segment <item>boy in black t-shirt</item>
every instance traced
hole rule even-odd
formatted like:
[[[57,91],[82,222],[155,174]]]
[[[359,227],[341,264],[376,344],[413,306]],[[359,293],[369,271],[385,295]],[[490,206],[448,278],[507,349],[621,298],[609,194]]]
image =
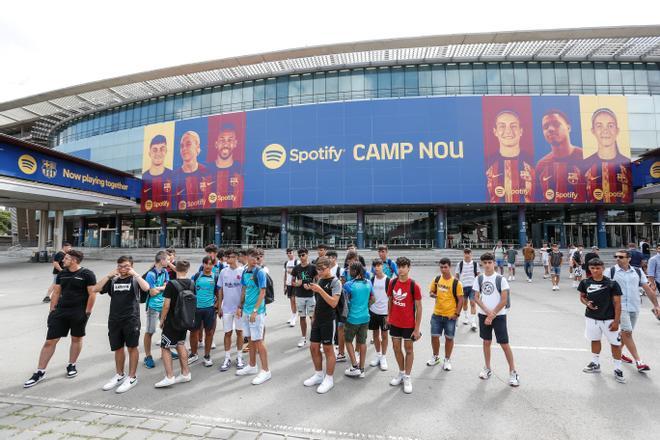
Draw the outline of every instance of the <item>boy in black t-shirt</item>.
[[[617,382],[626,383],[621,368],[621,341],[619,329],[621,310],[621,298],[622,292],[619,284],[615,281],[603,276],[604,262],[598,258],[594,258],[589,261],[588,266],[591,274],[589,278],[581,281],[578,287],[580,294],[580,301],[586,306],[585,315],[585,336],[591,343],[592,361],[582,369],[587,373],[601,373],[599,357],[601,349],[601,341],[603,334],[610,344],[615,366],[614,375]]]
[[[53,283],[49,287],[47,293],[42,302],[47,303],[51,301],[51,297],[55,283],[56,278],[59,273],[63,270],[63,265],[62,267],[64,257],[68,251],[69,251],[73,248],[69,242],[63,242],[62,249],[53,256],[53,263],[52,261],[53,269]]]
[[[176,305],[179,298],[179,292],[186,290],[195,291],[194,282],[186,276],[190,268],[190,263],[185,260],[179,260],[176,264],[176,269],[177,279],[168,282],[163,293],[164,301],[163,307],[161,312],[160,325],[162,330],[161,347],[161,353],[166,376],[159,382],[154,385],[157,388],[167,387],[177,383],[191,382],[191,375],[188,363],[188,352],[184,345],[186,340],[187,330],[178,327],[175,316]],[[173,373],[172,354],[169,348],[175,348],[179,356],[179,360],[181,368],[181,373],[175,377]]]
[[[304,347],[307,341],[307,317],[311,320],[313,316],[315,304],[314,294],[309,286],[315,279],[317,275],[317,271],[315,266],[309,263],[309,254],[307,248],[301,248],[297,251],[300,263],[293,268],[291,274],[296,300],[296,306],[300,319],[301,337],[297,345],[300,348]]]
[[[54,288],[47,322],[48,330],[45,342],[41,350],[37,370],[24,384],[25,389],[34,386],[44,378],[46,368],[55,351],[56,346],[60,339],[67,336],[71,331],[71,345],[69,353],[69,363],[67,367],[67,377],[72,378],[77,375],[76,362],[82,348],[82,340],[85,335],[86,325],[91,314],[96,298],[95,284],[96,278],[93,272],[80,266],[84,256],[82,252],[74,250],[69,250],[63,260],[64,270],[57,275]]]
[[[137,274],[133,268],[133,259],[129,256],[120,256],[117,261],[117,267],[107,275],[100,279],[94,289],[102,294],[109,294],[111,299],[108,320],[108,334],[111,349],[114,353],[116,370],[115,376],[101,388],[106,391],[116,388],[116,393],[123,393],[129,390],[137,384],[136,370],[139,358],[140,320],[140,313],[139,308],[141,291],[149,291],[149,284]],[[125,373],[125,364],[126,354],[124,347],[128,348],[129,364],[128,379]]]

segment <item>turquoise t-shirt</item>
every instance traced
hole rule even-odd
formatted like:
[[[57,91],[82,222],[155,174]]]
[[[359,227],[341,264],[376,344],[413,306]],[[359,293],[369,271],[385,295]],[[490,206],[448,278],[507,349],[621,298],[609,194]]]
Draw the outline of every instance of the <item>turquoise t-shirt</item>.
[[[245,299],[243,307],[243,315],[249,315],[254,311],[261,289],[265,289],[267,282],[265,272],[260,267],[256,266],[250,270],[251,269],[246,268],[241,277],[241,285],[246,287]],[[266,312],[265,297],[256,313],[263,314]],[[257,270],[257,281],[255,284],[254,273]]]
[[[370,318],[369,311],[369,301],[372,291],[372,284],[370,280],[366,279],[357,279],[346,283],[343,289],[347,292],[349,301],[349,310],[347,320],[348,323],[355,325],[365,324],[369,322]]]
[[[169,280],[169,275],[167,270],[163,269],[159,272],[156,268],[152,268],[147,274],[145,281],[149,284],[150,288],[160,287],[166,285]],[[149,297],[147,303],[147,307],[156,311],[161,312],[164,302],[163,293],[161,290],[157,295]]]
[[[198,273],[192,278],[195,283],[195,287],[197,304],[197,309],[213,307],[215,300],[215,294],[217,289],[216,282],[216,276],[212,274],[207,276],[203,273]]]

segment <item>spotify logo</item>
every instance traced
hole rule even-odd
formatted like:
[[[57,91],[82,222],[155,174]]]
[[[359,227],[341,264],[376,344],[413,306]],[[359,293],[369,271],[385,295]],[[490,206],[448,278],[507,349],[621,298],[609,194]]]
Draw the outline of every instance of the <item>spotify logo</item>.
[[[30,175],[36,172],[37,168],[37,163],[34,157],[28,154],[24,154],[19,157],[18,162],[19,169],[25,174]]]
[[[660,178],[660,161],[655,161],[650,168],[650,176],[654,178]]]
[[[278,144],[270,144],[263,149],[262,156],[262,162],[267,168],[272,170],[280,168],[284,164],[286,160],[286,151],[282,145]]]

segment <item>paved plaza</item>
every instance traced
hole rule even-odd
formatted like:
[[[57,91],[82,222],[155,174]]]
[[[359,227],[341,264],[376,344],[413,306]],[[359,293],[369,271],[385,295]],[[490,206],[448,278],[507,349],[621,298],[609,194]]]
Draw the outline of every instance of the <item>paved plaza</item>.
[[[414,393],[408,396],[388,383],[397,370],[391,346],[387,354],[390,370],[386,372],[367,366],[366,379],[355,379],[342,375],[348,364],[337,364],[334,389],[324,396],[301,384],[313,371],[308,348],[298,349],[299,327],[291,328],[284,322],[290,317],[288,302],[281,292],[284,253],[267,252],[267,260],[276,288],[276,301],[268,307],[267,342],[273,379],[260,386],[252,386],[249,378],[234,376],[235,369],[222,373],[217,370],[224,356],[219,329],[215,338],[218,348],[211,353],[216,365],[206,369],[200,360],[192,366],[192,382],[159,390],[152,386],[164,376],[159,350],[155,349],[156,369],[146,370],[140,357],[139,385],[124,395],[101,391],[101,386],[114,375],[114,362],[107,338],[108,296],[98,295],[78,364],[78,378],[65,378],[69,339],[62,339],[47,371],[45,382],[25,390],[21,384],[33,373],[45,335],[48,305],[40,303],[51,280],[50,265],[25,263],[5,258],[0,263],[0,321],[4,340],[2,378],[0,382],[0,438],[120,438],[124,439],[215,438],[333,438],[376,439],[509,438],[578,439],[651,438],[657,434],[657,420],[660,409],[660,323],[649,311],[649,301],[645,299],[635,335],[641,356],[653,369],[644,375],[624,364],[627,384],[615,383],[609,347],[602,350],[602,375],[587,375],[581,369],[592,358],[584,337],[584,310],[564,268],[560,292],[551,291],[550,281],[542,279],[542,268],[536,267],[534,283],[527,284],[521,267],[513,284],[508,330],[522,385],[516,389],[509,387],[507,366],[500,348],[493,344],[493,377],[486,382],[477,378],[483,362],[480,338],[465,325],[458,324],[451,372],[425,365],[431,354],[429,323],[433,302],[426,292],[438,268],[429,265],[413,266],[411,274],[424,288],[424,314],[421,340],[415,344],[416,359],[412,374]],[[85,260],[82,265],[93,270],[99,278],[115,267],[113,261]],[[139,274],[147,270],[149,262],[135,263]],[[613,252],[602,256],[610,265]],[[186,251],[201,260],[202,252]],[[419,260],[431,260],[421,250]],[[368,361],[373,356],[373,346],[368,347]]]

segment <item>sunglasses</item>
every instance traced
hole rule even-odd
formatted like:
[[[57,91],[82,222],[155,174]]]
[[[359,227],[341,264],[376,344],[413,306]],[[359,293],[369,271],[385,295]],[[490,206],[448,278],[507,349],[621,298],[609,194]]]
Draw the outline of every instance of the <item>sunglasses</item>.
[[[627,256],[625,256],[615,255],[615,258],[618,259],[625,259],[629,257]]]

